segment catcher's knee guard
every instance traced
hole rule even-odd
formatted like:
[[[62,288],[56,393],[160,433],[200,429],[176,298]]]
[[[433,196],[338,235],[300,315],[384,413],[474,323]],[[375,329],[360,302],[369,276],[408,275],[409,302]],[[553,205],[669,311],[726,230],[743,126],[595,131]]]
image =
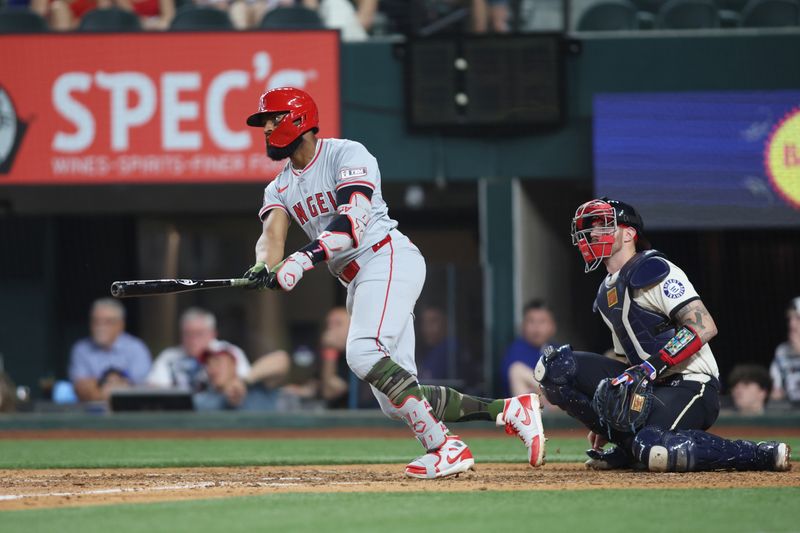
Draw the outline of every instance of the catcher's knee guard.
[[[534,370],[534,377],[539,382],[542,392],[550,403],[559,407],[597,433],[608,436],[599,423],[598,418],[591,405],[591,399],[575,387],[575,377],[578,371],[577,363],[570,345],[563,345],[556,349],[552,346],[547,346],[542,350],[542,354]]]
[[[557,348],[550,344],[542,349],[541,355],[534,369],[534,378],[541,384],[543,388],[548,387],[568,385],[572,383],[577,372],[577,364],[570,345],[563,345]]]
[[[651,471],[660,472],[690,472],[725,469],[746,470],[775,470],[775,457],[772,449],[754,442],[742,440],[730,440],[699,430],[666,430],[653,426],[647,426],[636,434],[632,447],[635,457]]]

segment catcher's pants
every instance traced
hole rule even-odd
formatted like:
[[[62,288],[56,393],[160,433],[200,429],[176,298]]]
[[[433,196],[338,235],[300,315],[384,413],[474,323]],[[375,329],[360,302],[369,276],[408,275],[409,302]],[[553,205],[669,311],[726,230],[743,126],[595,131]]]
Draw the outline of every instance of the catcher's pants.
[[[346,351],[348,364],[354,373],[362,380],[380,359],[387,356],[411,374],[416,376],[414,319],[413,310],[424,284],[426,273],[425,261],[417,247],[401,232],[394,230],[390,233],[392,240],[368,257],[357,259],[359,268],[358,273],[348,286],[346,306],[351,319]],[[387,416],[397,418],[396,411],[386,396],[373,387],[373,392]]]
[[[655,397],[652,410],[645,425],[654,425],[665,430],[674,429],[708,429],[715,421],[719,413],[719,383],[714,377],[704,383],[675,376],[670,376],[664,380],[655,382],[653,390]],[[573,386],[591,400],[600,381],[620,375],[630,365],[598,354],[586,352],[573,352],[576,361],[577,371]],[[593,411],[595,418],[595,425],[600,425]],[[569,405],[563,408],[569,413]]]

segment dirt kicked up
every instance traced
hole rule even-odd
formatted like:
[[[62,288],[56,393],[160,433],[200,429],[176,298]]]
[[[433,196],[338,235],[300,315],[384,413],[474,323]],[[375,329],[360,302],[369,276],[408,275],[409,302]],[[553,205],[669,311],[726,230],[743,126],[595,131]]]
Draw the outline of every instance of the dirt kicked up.
[[[764,472],[717,472],[682,474],[660,474],[626,471],[598,472],[586,470],[582,463],[556,463],[534,470],[526,465],[504,464],[478,464],[475,471],[457,477],[431,481],[404,478],[401,464],[313,466],[128,469],[80,469],[12,470],[0,471],[0,510],[44,508],[71,506],[215,498],[281,493],[322,492],[476,491],[489,490],[587,490],[624,487],[630,489],[653,488],[731,488],[800,487],[800,469],[782,473]]]

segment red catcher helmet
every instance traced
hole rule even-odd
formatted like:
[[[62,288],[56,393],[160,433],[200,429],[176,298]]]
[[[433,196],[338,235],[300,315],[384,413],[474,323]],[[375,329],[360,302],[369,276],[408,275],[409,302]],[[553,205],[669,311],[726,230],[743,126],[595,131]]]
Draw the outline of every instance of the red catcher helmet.
[[[572,221],[571,231],[573,244],[578,247],[586,264],[585,273],[594,270],[601,264],[602,260],[611,256],[616,232],[618,226],[627,226],[636,229],[636,246],[637,250],[650,248],[650,244],[642,234],[644,225],[641,217],[631,205],[604,197],[589,201],[578,207]]]
[[[318,131],[319,120],[317,107],[310,95],[299,89],[288,87],[271,89],[260,96],[258,111],[247,118],[247,125],[254,127],[264,127],[266,120],[266,115],[276,113],[288,113],[269,136],[269,144],[279,148],[285,147],[309,130]]]

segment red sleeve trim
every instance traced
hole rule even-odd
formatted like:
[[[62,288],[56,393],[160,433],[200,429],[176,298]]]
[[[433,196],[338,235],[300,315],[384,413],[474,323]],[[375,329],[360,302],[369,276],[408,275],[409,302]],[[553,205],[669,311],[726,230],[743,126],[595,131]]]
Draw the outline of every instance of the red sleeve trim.
[[[263,220],[265,214],[269,211],[275,208],[279,208],[283,210],[288,216],[290,214],[284,205],[280,204],[270,204],[263,206],[260,210],[258,215],[261,220]]]
[[[336,189],[337,191],[342,188],[350,186],[365,186],[373,190],[375,189],[375,185],[373,183],[366,181],[347,181],[337,185]]]

